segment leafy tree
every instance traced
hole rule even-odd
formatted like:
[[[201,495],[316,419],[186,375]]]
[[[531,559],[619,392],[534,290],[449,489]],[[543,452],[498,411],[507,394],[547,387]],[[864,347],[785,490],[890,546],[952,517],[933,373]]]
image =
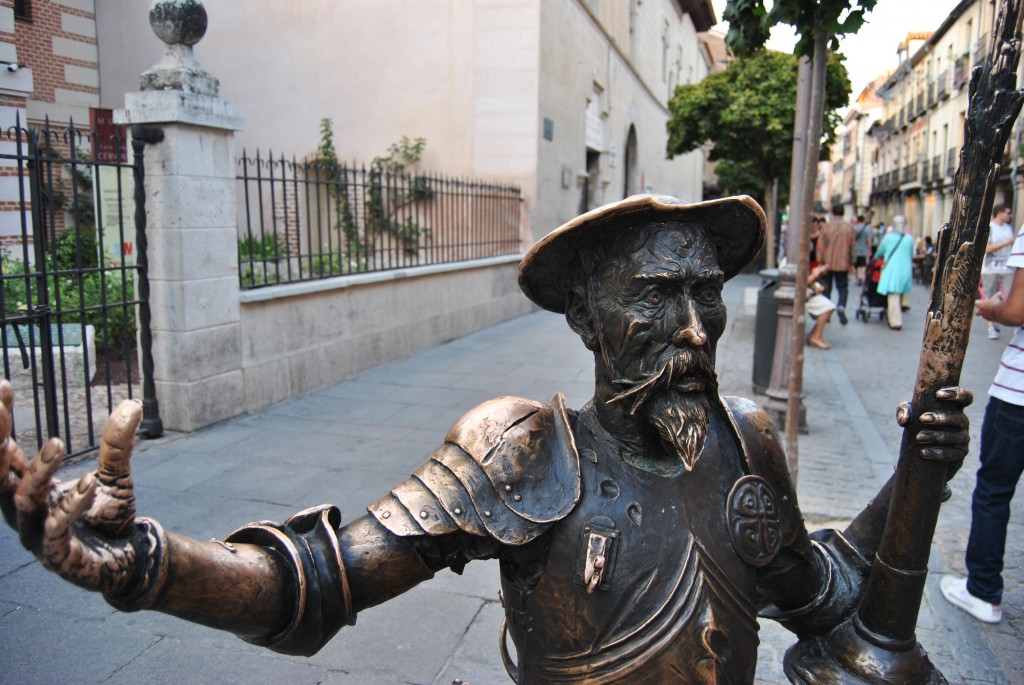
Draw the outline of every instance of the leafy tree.
[[[671,117],[668,123],[668,153],[670,157],[696,149],[706,142],[714,143],[708,159],[719,162],[717,170],[721,187],[728,194],[747,193],[760,198],[765,204],[771,205],[772,182],[778,179],[782,188],[787,187],[792,159],[793,132],[795,113],[797,58],[791,54],[769,51],[759,51],[733,60],[725,71],[711,75],[699,83],[679,86],[669,103]],[[848,104],[851,87],[841,56],[833,55],[828,64],[824,128],[826,144],[821,154],[826,159],[840,119],[837,109]]]
[[[791,212],[795,230],[790,233],[798,236],[795,273],[784,272],[783,277],[786,282],[791,276],[794,289],[789,382],[786,416],[787,457],[792,475],[796,479],[798,454],[797,419],[802,387],[805,290],[809,244],[806,227],[811,209],[817,161],[820,156],[823,114],[825,110],[826,70],[828,52],[839,50],[839,36],[855,33],[863,26],[867,13],[873,9],[878,0],[773,0],[770,10],[765,8],[765,0],[729,0],[722,17],[730,24],[725,42],[739,56],[763,49],[773,27],[781,23],[791,25],[799,38],[793,54],[810,60],[811,75],[805,96],[809,102],[806,138],[795,153],[792,174],[803,174],[799,197],[793,197],[797,210]],[[799,132],[801,139],[805,132],[794,129],[794,140]]]
[[[772,28],[780,23],[792,26],[797,33],[798,41],[793,53],[798,56],[813,57],[816,38],[821,37],[827,50],[836,52],[840,49],[839,36],[857,33],[865,22],[867,13],[875,7],[878,0],[773,0],[771,10],[766,9],[764,0],[729,0],[722,18],[730,24],[725,42],[738,55],[758,50],[766,44]]]

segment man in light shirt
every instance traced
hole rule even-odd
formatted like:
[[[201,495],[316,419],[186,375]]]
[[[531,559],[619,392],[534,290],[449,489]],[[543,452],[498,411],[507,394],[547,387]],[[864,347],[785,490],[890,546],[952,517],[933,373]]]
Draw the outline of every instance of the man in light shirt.
[[[1010,271],[1007,267],[1007,262],[1014,239],[1014,231],[1011,223],[1012,215],[1012,208],[1005,204],[996,204],[993,208],[988,243],[982,269],[982,282],[984,293],[987,298],[992,298],[999,294],[1005,295],[1006,281]],[[987,334],[989,339],[998,339],[998,325],[990,319]]]
[[[1002,356],[999,369],[989,390],[990,399],[986,409],[981,432],[980,465],[972,501],[972,522],[965,557],[968,577],[943,576],[940,589],[947,600],[984,622],[997,624],[1002,618],[1001,596],[1003,591],[1002,568],[1011,501],[1024,467],[1024,369],[1024,229],[1009,248],[1005,266],[1012,275],[1008,296],[997,294],[976,303],[978,313],[988,321],[1014,327],[1014,333]]]

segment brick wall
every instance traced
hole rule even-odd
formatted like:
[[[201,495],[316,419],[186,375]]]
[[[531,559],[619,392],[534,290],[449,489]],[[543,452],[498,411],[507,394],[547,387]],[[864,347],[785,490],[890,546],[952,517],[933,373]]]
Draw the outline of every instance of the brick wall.
[[[61,123],[66,123],[68,114],[82,120],[77,123],[87,125],[88,107],[98,106],[99,96],[98,55],[96,45],[96,30],[93,0],[31,0],[31,21],[15,20],[15,37],[19,63],[32,69],[33,79],[33,91],[30,99],[38,104],[53,103],[60,106],[52,108],[30,106],[29,117],[40,120],[42,113],[47,113]]]

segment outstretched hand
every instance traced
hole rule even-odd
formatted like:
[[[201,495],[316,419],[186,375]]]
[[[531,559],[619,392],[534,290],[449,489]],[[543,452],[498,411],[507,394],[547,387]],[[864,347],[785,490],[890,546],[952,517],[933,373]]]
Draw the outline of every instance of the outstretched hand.
[[[97,470],[65,485],[54,477],[65,455],[64,443],[56,438],[50,439],[30,463],[11,436],[14,393],[8,380],[0,380],[0,507],[7,523],[18,532],[21,543],[37,557],[44,566],[80,587],[117,594],[129,587],[136,565],[137,550],[132,541],[136,509],[130,462],[136,428],[142,416],[142,405],[136,400],[126,400],[119,405],[106,421],[101,438]]]
[[[935,411],[922,413],[918,418],[925,428],[915,435],[915,439],[920,447],[919,453],[922,458],[946,463],[950,465],[949,479],[958,471],[969,449],[970,436],[969,429],[969,420],[963,410],[973,402],[973,393],[961,387],[947,387],[937,391],[934,397],[950,407],[945,411]],[[897,408],[897,420],[900,426],[905,427],[910,423],[913,414],[910,402],[903,402]]]

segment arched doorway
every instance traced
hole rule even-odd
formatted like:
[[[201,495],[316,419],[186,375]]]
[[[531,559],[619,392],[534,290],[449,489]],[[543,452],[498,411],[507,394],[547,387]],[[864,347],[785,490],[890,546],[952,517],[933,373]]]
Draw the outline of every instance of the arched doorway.
[[[627,136],[624,155],[624,198],[641,192],[639,168],[637,157],[637,138],[635,126],[631,124]]]

